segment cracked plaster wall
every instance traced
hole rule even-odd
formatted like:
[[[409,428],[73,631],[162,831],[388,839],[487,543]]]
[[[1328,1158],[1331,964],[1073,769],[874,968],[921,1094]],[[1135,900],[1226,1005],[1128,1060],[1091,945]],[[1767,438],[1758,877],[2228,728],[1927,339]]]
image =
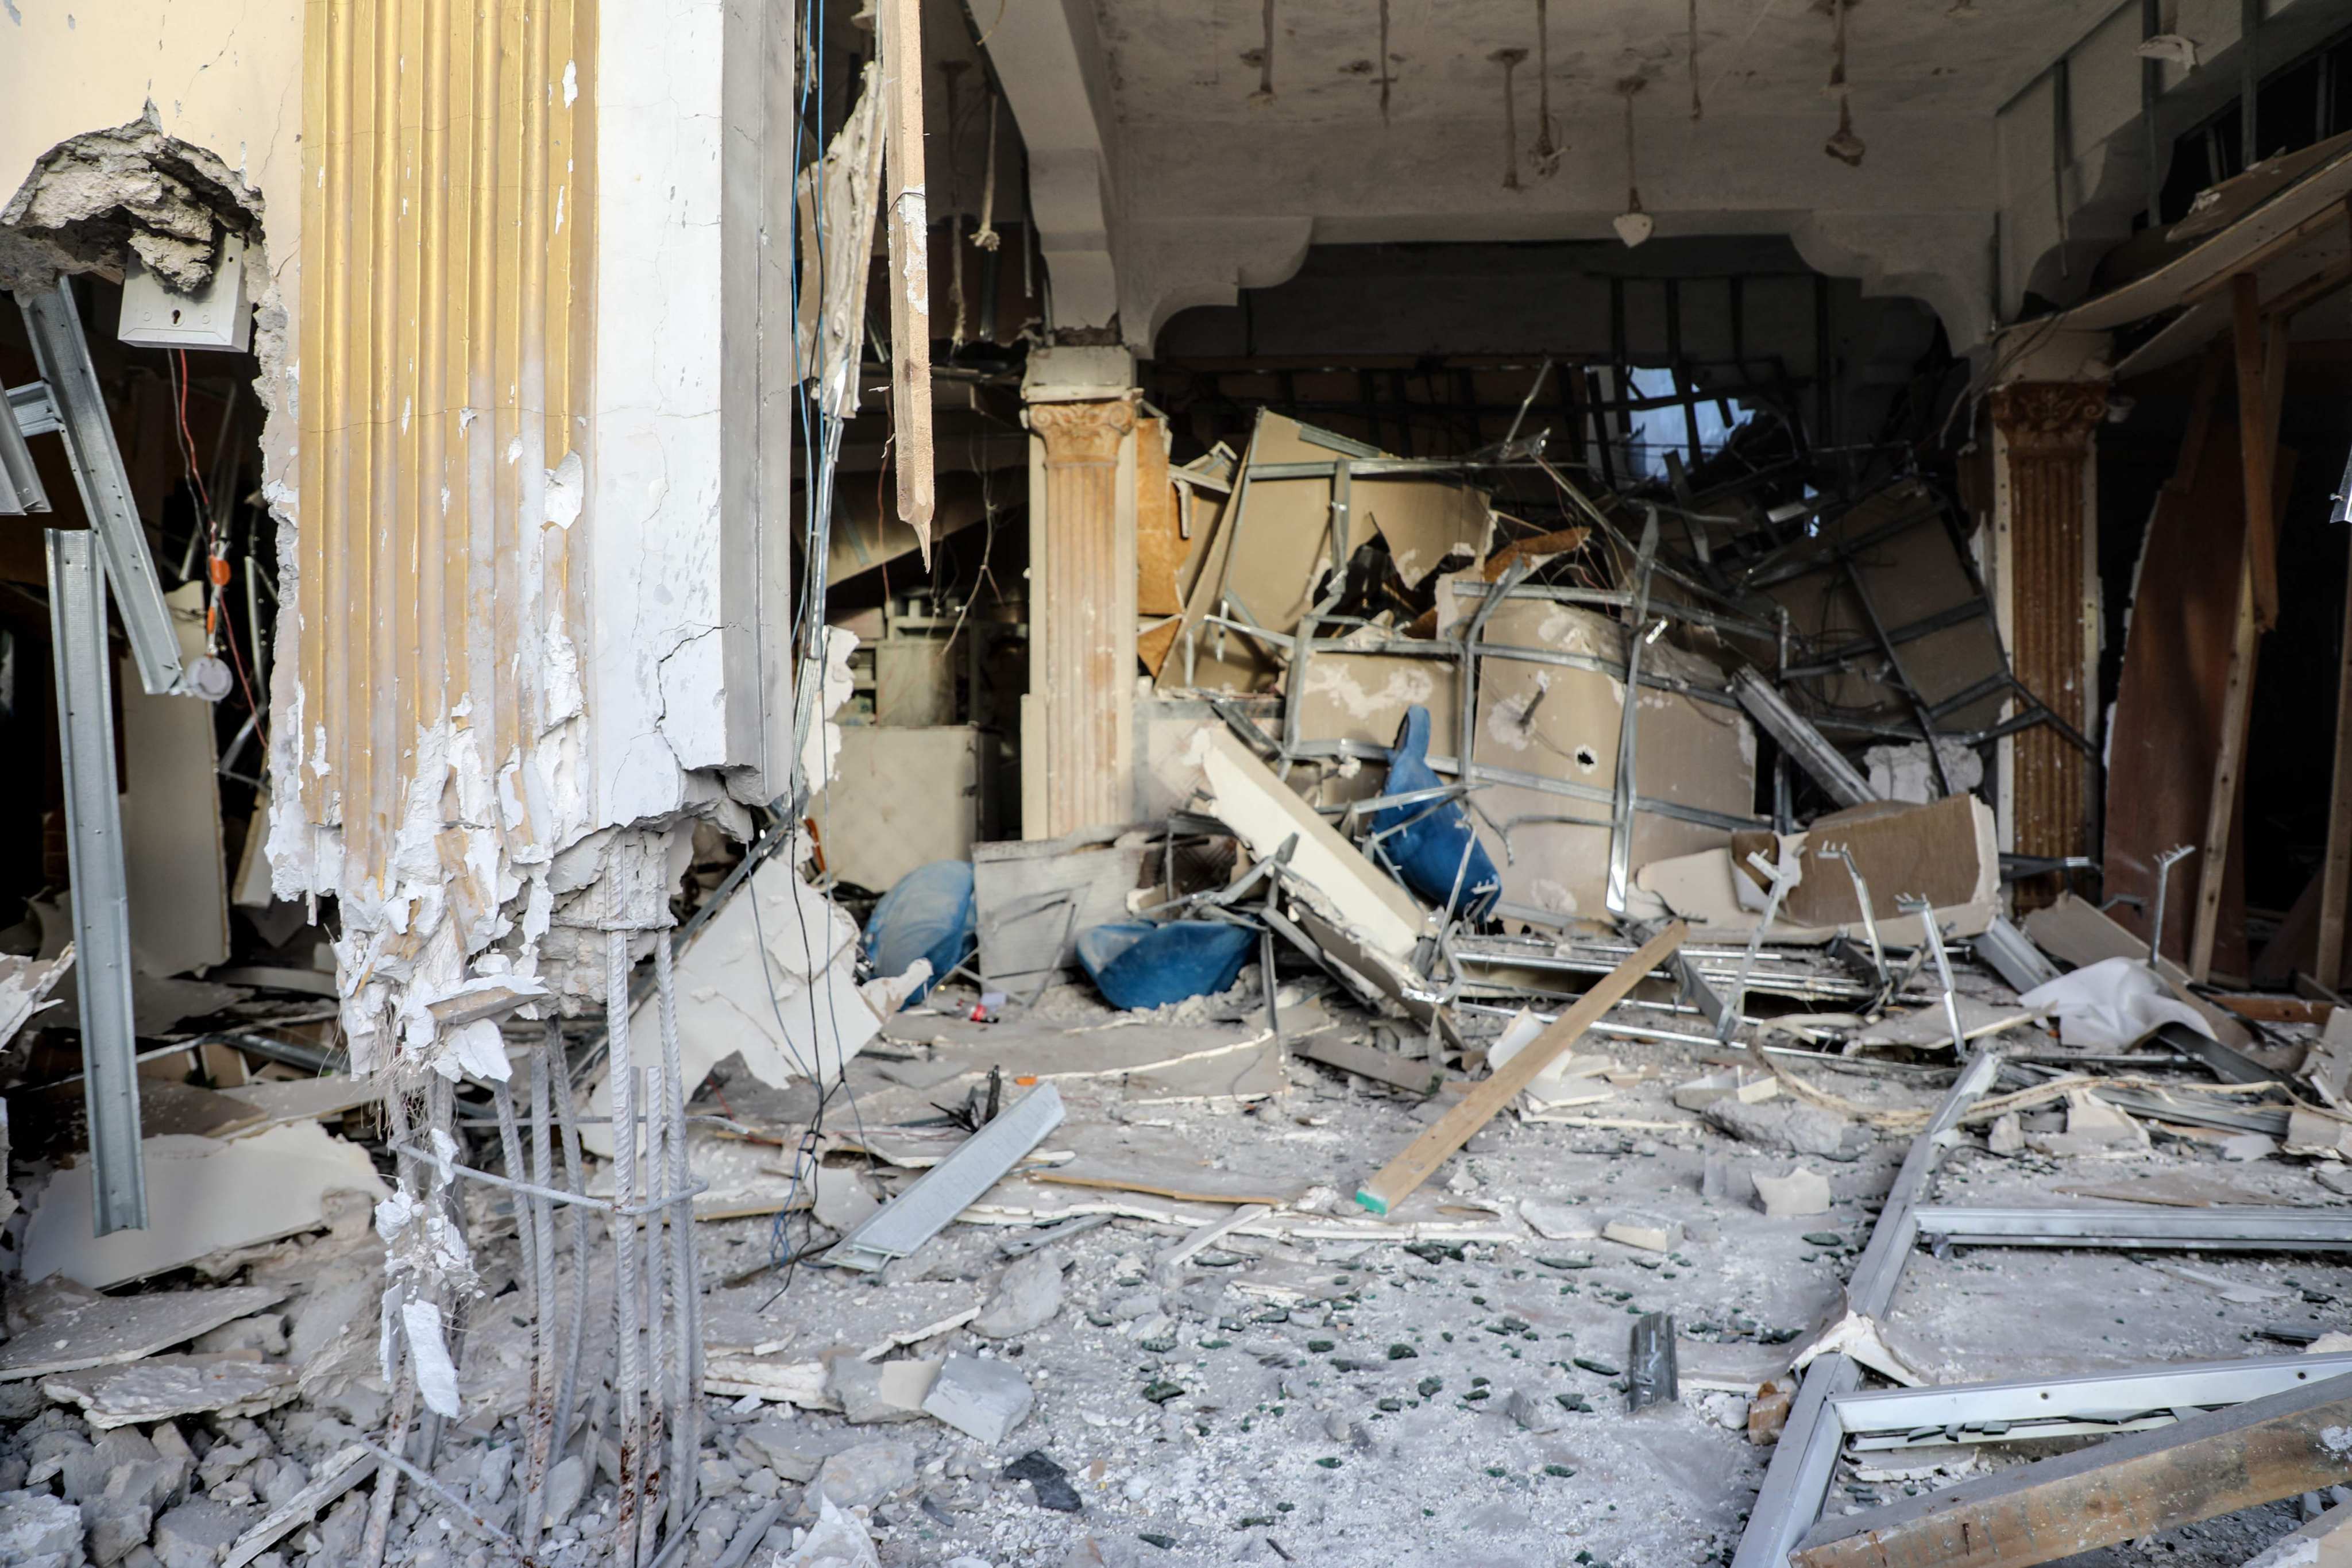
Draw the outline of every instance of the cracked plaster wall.
[[[713,814],[739,830],[747,825],[718,771],[745,760],[730,756],[720,643],[719,229],[722,6],[710,0],[679,5],[612,3],[600,7],[594,398],[586,430],[585,543],[589,611],[581,677],[587,730],[583,812],[567,813],[544,881],[555,920],[541,942],[541,973],[582,1002],[593,1002],[603,961],[598,910],[626,906],[633,923],[659,921],[687,818]],[[299,493],[297,433],[304,7],[295,0],[132,0],[79,16],[69,0],[11,0],[0,13],[0,205],[64,142],[149,118],[155,132],[212,153],[239,200],[268,221],[257,277],[268,489],[294,603]],[[295,685],[300,637],[337,636],[338,629],[284,625],[274,706],[299,728],[303,695]],[[335,891],[341,873],[334,845],[319,843],[278,868],[285,889]],[[545,930],[543,903],[526,923]]]
[[[591,717],[596,812],[603,822],[640,822],[724,803],[714,771],[730,763],[721,638],[721,339],[720,259],[723,6],[715,0],[656,5],[605,5],[600,16],[599,227],[592,506],[600,543],[592,562]]]

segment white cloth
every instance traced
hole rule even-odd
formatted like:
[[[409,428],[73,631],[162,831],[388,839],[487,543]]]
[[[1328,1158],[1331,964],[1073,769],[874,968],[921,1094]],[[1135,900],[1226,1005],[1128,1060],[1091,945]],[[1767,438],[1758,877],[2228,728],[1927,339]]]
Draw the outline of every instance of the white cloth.
[[[2168,1023],[2180,1023],[2212,1038],[2212,1029],[2196,1010],[2177,998],[2144,962],[2117,956],[2076,970],[2021,996],[2021,1005],[2058,1021],[2062,1044],[2071,1047],[2121,1049],[2131,1047]]]

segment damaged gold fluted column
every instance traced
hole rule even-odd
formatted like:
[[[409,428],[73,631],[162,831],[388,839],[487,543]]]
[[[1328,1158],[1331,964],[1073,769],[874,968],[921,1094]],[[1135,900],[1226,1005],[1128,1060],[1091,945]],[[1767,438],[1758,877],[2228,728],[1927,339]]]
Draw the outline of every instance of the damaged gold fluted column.
[[[1123,535],[1119,479],[1122,445],[1137,422],[1131,397],[1032,403],[1027,419],[1042,447],[1043,493],[1042,553],[1033,563],[1029,613],[1034,644],[1031,724],[1025,727],[1024,765],[1030,814],[1044,820],[1024,820],[1026,837],[1053,837],[1094,826],[1124,823],[1130,815],[1134,637],[1132,538]]]
[[[1991,395],[1990,410],[2004,462],[2002,491],[2012,668],[2022,685],[2078,734],[2090,733],[2099,601],[2094,554],[2092,437],[2106,407],[2107,390],[2102,383],[2032,381],[1999,387]],[[2087,854],[2095,808],[2092,762],[2060,729],[2042,723],[2016,735],[2009,786],[2014,852],[2027,857],[2076,857]],[[2032,908],[2051,901],[2065,879],[2049,875],[2017,883],[2020,905]]]

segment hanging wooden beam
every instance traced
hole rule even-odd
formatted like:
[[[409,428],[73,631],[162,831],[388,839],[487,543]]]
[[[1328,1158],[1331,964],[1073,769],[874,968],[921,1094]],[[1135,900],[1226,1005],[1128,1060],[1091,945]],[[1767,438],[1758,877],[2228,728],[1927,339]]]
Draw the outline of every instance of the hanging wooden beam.
[[[879,52],[883,76],[892,338],[892,463],[896,472],[898,514],[919,536],[926,565],[930,559],[930,531],[935,501],[930,386],[930,341],[920,0],[878,0]]]
[[[2027,1568],[2339,1483],[2347,1472],[2346,1433],[2352,1428],[2352,1377],[2338,1376],[2002,1471],[1993,1476],[1871,1511],[1825,1520],[1789,1559],[1792,1568]]]

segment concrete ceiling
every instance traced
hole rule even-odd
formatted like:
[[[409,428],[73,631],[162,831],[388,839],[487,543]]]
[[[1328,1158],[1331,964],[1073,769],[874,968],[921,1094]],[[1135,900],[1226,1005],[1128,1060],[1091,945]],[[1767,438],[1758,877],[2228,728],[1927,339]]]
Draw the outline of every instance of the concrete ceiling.
[[[1379,0],[1274,0],[1273,101],[1256,102],[1265,0],[1096,0],[1097,23],[1120,121],[1136,126],[1245,121],[1272,127],[1379,122]],[[1860,0],[1848,9],[1848,82],[1856,115],[1885,112],[1989,115],[2114,6],[2110,0]],[[1492,57],[1505,47],[1529,51],[1515,73],[1519,120],[1532,136],[1537,103],[1537,0],[1388,0],[1391,123],[1501,111],[1503,68]],[[1632,76],[1647,78],[1636,113],[1687,115],[1691,99],[1687,10],[1673,0],[1550,0],[1550,94],[1555,115],[1568,121],[1617,112],[1616,83]],[[1708,110],[1738,115],[1819,112],[1827,103],[1833,24],[1822,0],[1697,0],[1701,94]]]

